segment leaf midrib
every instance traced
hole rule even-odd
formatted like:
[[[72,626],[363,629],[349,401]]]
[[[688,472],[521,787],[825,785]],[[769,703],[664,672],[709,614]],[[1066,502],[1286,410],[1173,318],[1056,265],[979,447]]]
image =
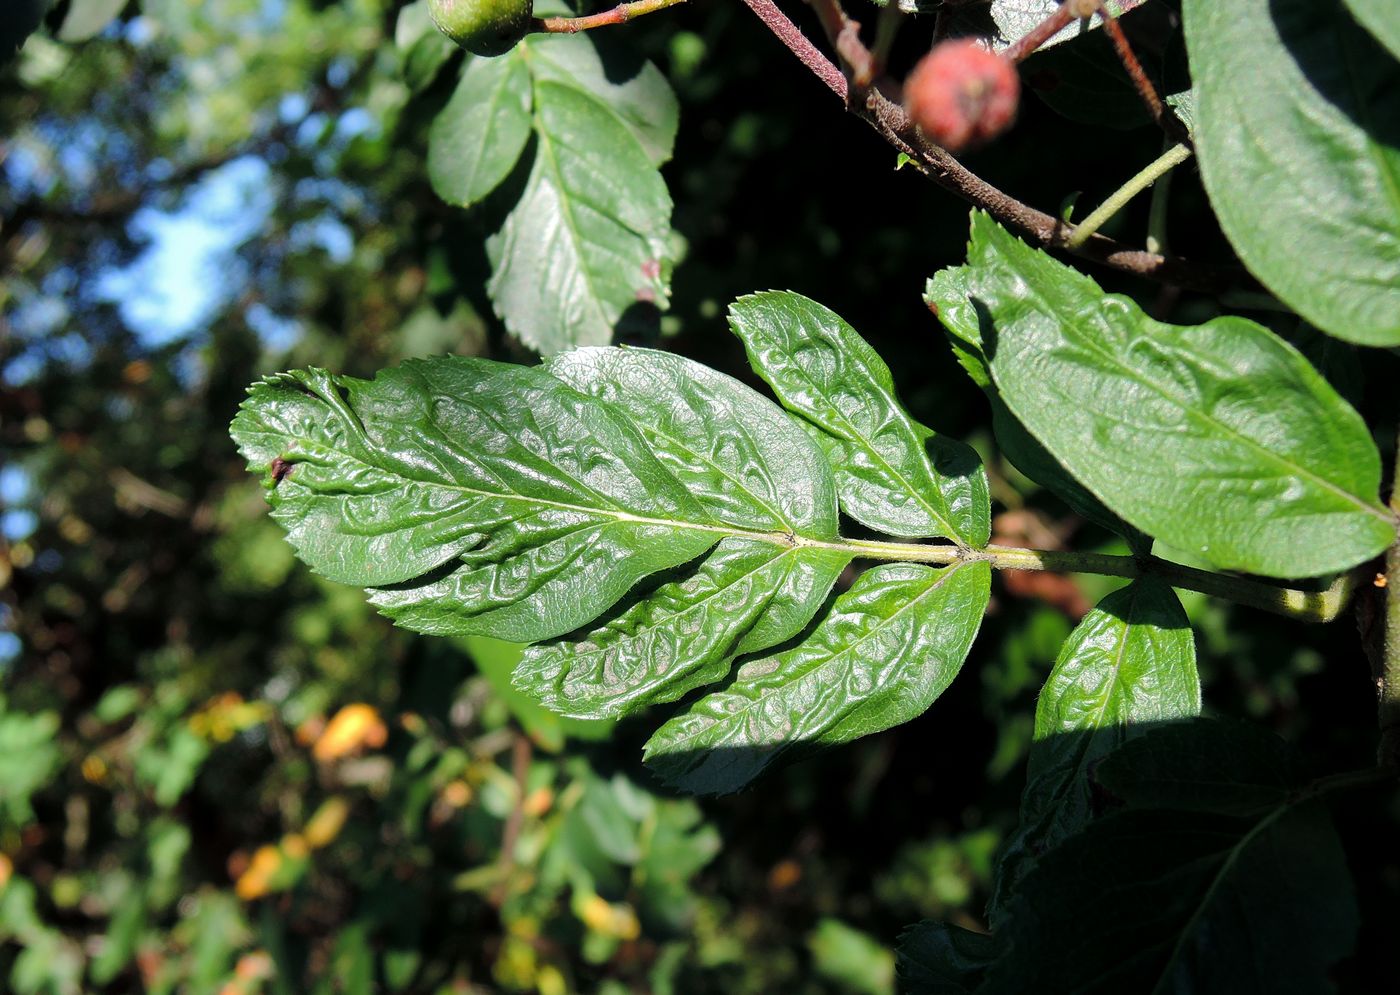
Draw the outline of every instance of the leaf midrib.
[[[1078,343],[1062,334],[1057,336],[1066,346],[1100,356],[1128,379],[1145,387],[1182,412],[1190,419],[1209,428],[1214,427],[1270,460],[1313,482],[1322,489],[1333,493],[1379,520],[1391,525],[1395,521],[1382,509],[1368,504],[1365,500],[1244,435],[1227,425],[1184,404],[1153,381],[1144,377],[1091,337],[1086,340],[1081,338]],[[1037,301],[1045,307],[1062,327],[1067,325],[1054,303],[1022,277],[1022,281]],[[997,364],[993,364],[994,379]]]
[[[846,428],[849,434],[843,441],[860,445],[867,452],[874,457],[918,504],[923,507],[946,536],[962,545],[965,541],[960,531],[924,497],[922,490],[918,488],[884,458],[883,454],[870,443],[850,422],[835,404],[831,402],[826,392],[816,380],[812,378],[800,364],[793,362],[785,367],[794,371],[816,392],[827,402],[827,407]],[[915,436],[915,450],[923,452],[923,444],[917,440],[917,433],[913,431],[911,419],[903,413],[896,399],[870,376],[878,395],[884,400],[910,436]],[[938,484],[930,473],[930,479],[936,492]],[[825,426],[814,420],[816,427],[825,430]]]

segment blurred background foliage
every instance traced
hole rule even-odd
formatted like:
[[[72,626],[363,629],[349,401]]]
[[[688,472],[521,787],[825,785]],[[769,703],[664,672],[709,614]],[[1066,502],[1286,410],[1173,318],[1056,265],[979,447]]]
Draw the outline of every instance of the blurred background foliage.
[[[0,58],[42,17],[44,23],[0,69],[0,989],[26,995],[90,992],[292,993],[447,992],[893,992],[896,934],[924,916],[979,929],[996,848],[1014,823],[1036,692],[1068,630],[1110,582],[1006,575],[965,675],[923,719],[778,773],[743,795],[700,802],[663,793],[638,762],[646,725],[563,722],[511,691],[514,647],[485,640],[433,641],[393,629],[364,605],[362,593],[323,582],[296,564],[225,432],[245,385],[262,373],[310,363],[365,376],[404,357],[448,351],[529,360],[502,332],[486,301],[482,219],[439,203],[424,175],[426,128],[451,91],[450,51],[392,0],[75,0],[23,2],[1,15]],[[913,172],[812,83],[739,4],[702,3],[614,30],[666,72],[682,103],[678,154],[666,170],[685,247],[671,310],[643,336],[745,377],[721,314],[733,296],[773,286],[812,294],[847,317],[888,359],[916,417],[974,443],[990,458],[1001,540],[1096,549],[1110,541],[995,458],[984,404],[953,362],[918,297],[926,275],[961,258],[966,210]],[[1371,761],[1373,694],[1354,627],[1309,628],[1190,597],[1210,710],[1253,718],[1299,743],[1324,771]],[[1069,121],[1032,99],[1017,130],[970,165],[1032,203],[1095,202],[1159,150],[1157,133],[1118,116],[1111,79]],[[1361,947],[1340,978],[1361,985],[1400,927],[1396,814],[1360,797],[1338,811],[1365,917]],[[1175,247],[1207,258],[1228,255],[1192,176],[1183,171],[1173,190]],[[1343,390],[1388,414],[1396,399],[1365,384],[1394,370],[1363,369],[1346,355],[1322,365]],[[1179,321],[1208,317],[1213,305],[1098,274]],[[904,32],[897,65],[927,45],[927,25]],[[1129,237],[1143,228],[1142,203],[1113,223]]]

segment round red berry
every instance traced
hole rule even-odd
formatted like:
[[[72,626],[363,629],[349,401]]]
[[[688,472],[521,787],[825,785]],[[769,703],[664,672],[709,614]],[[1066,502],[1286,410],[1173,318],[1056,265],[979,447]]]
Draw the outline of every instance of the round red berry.
[[[956,152],[985,143],[1009,128],[1015,119],[1020,94],[1020,81],[1014,66],[1006,59],[972,39],[956,39],[939,43],[912,71],[905,83],[904,102],[911,119],[929,139],[950,151]]]

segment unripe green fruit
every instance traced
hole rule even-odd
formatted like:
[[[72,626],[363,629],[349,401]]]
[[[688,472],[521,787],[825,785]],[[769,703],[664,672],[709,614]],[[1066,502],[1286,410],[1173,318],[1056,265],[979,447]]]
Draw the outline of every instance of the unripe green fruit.
[[[442,32],[467,51],[480,56],[499,56],[512,49],[529,30],[532,16],[532,0],[428,0],[429,14]]]

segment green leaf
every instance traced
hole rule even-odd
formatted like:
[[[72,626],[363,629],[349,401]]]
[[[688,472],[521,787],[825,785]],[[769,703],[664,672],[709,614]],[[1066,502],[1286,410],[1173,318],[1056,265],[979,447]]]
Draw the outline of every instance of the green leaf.
[[[965,286],[987,315],[981,340],[997,390],[1011,412],[1068,471],[1124,520],[1161,540],[1225,568],[1281,577],[1308,577],[1346,569],[1381,552],[1395,538],[1395,519],[1378,503],[1380,456],[1364,422],[1295,349],[1255,322],[1228,316],[1191,328],[1152,321],[1129,298],[1104,294],[1093,281],[1019,241],[981,212],[975,212]]]
[[[816,750],[890,728],[924,712],[955,677],[973,642],[989,597],[990,569],[984,560],[935,569],[917,564],[890,564],[872,568],[861,575],[801,644],[776,654],[747,660],[724,689],[710,694],[661,727],[646,745],[646,760],[665,781],[695,794],[737,791],[779,760],[789,761]]]
[[[677,100],[665,76],[651,62],[640,59],[627,44],[595,34],[541,34],[529,36],[521,45],[528,59],[533,80],[558,83],[594,96],[632,132],[654,165],[659,166],[671,158],[679,120]]]
[[[1201,697],[1193,636],[1183,609],[1171,587],[1156,578],[1145,577],[1108,596],[1080,622],[1065,643],[1038,699],[1026,790],[1021,801],[1020,825],[1004,850],[992,905],[999,909],[1031,866],[1034,856],[1058,845],[1092,821],[1094,802],[1090,774],[1103,759],[1128,740],[1145,732],[1151,723],[1196,716],[1200,711]]]
[[[800,632],[820,606],[851,554],[838,549],[783,545],[736,537],[723,540],[697,568],[641,593],[621,613],[577,642],[562,641],[530,649],[517,672],[515,682],[555,710],[577,716],[623,714],[656,702],[674,700],[691,689],[723,677],[735,655],[763,650]],[[679,481],[724,520],[755,531],[785,533],[805,539],[830,540],[837,536],[836,498],[831,474],[818,447],[772,403],[739,382],[683,358],[653,350],[593,348],[568,352],[548,363],[550,372],[575,388],[615,406],[637,425],[657,457]]]
[[[993,430],[1002,453],[1018,470],[1059,497],[1077,514],[1127,538],[1135,548],[1150,549],[1151,540],[1109,510],[1033,437],[1006,407],[991,381],[991,373],[981,347],[981,324],[985,319],[969,295],[967,267],[943,269],[927,282],[924,300],[935,312],[946,330],[956,358],[976,384],[984,390],[992,409]]]
[[[741,298],[730,307],[730,326],[744,342],[753,369],[768,382],[784,405],[812,425],[835,471],[841,505],[848,515],[871,528],[902,537],[946,537],[974,547],[985,546],[990,534],[990,504],[985,472],[974,452],[967,445],[940,435],[912,420],[896,398],[890,370],[874,350],[838,315],[808,298],[789,292],[768,292]]]
[[[1163,808],[1237,815],[1258,814],[1287,804],[1294,790],[1304,781],[1293,751],[1274,734],[1251,723],[1213,719],[1200,719],[1153,729],[1118,748],[1099,765],[1094,773],[1095,783],[1118,800],[1134,807]]]
[[[481,634],[523,643],[558,636],[594,619],[645,577],[705,553],[725,531],[659,462],[635,430],[605,405],[573,390],[543,371],[479,360],[447,357],[406,363],[367,382],[314,370],[276,376],[254,386],[232,429],[252,470],[264,477],[273,511],[303,561],[331,580],[374,588],[371,601],[407,628],[438,634]]]
[[[897,970],[903,995],[970,995],[977,990],[985,970],[995,957],[996,947],[992,936],[975,932],[947,923],[925,920],[906,929],[900,936],[897,951]]]
[[[466,207],[480,202],[508,176],[527,144],[531,131],[531,110],[529,74],[523,54],[518,49],[496,58],[469,58],[452,97],[430,127],[427,167],[429,178],[436,193],[446,202]]]
[[[394,42],[399,54],[402,77],[412,93],[420,92],[433,83],[441,69],[459,49],[433,22],[428,10],[427,0],[416,0],[400,9],[395,26]]]
[[[893,995],[895,988],[895,956],[890,950],[868,934],[836,918],[827,917],[820,920],[808,936],[807,941],[816,974],[827,979],[851,995]]]
[[[1400,59],[1400,9],[1390,0],[1343,0],[1352,15],[1396,57]]]
[[[581,90],[549,80],[539,80],[533,88],[537,141],[534,163],[521,198],[500,231],[486,243],[493,270],[487,289],[508,328],[528,346],[547,354],[575,345],[607,344],[624,311],[638,302],[664,304],[668,292],[669,246],[671,200],[665,185],[638,139],[603,102]]]
[[[1182,11],[1197,105],[1195,140],[1203,180],[1224,232],[1248,268],[1280,298],[1318,327],[1346,340],[1367,345],[1400,345],[1400,135],[1400,64],[1354,21],[1338,0],[1248,0],[1224,5],[1214,0],[1187,0]],[[1385,2],[1387,14],[1367,23],[1386,26],[1395,24],[1395,4]],[[1249,67],[1247,80],[1241,77],[1240,66]]]
[[[1198,722],[1165,728],[1137,739],[1106,759],[1101,768],[1118,791],[1145,805],[1108,815],[1044,857],[1025,881],[998,936],[1006,953],[993,964],[983,990],[990,995],[1029,991],[1072,991],[1089,995],[1128,992],[1220,992],[1319,993],[1332,991],[1328,968],[1351,950],[1359,923],[1345,855],[1324,807],[1293,784],[1280,792],[1280,776],[1291,764],[1282,743],[1263,734]],[[1227,802],[1232,781],[1255,803],[1247,807]],[[1147,762],[1143,787],[1132,789],[1137,762]]]

